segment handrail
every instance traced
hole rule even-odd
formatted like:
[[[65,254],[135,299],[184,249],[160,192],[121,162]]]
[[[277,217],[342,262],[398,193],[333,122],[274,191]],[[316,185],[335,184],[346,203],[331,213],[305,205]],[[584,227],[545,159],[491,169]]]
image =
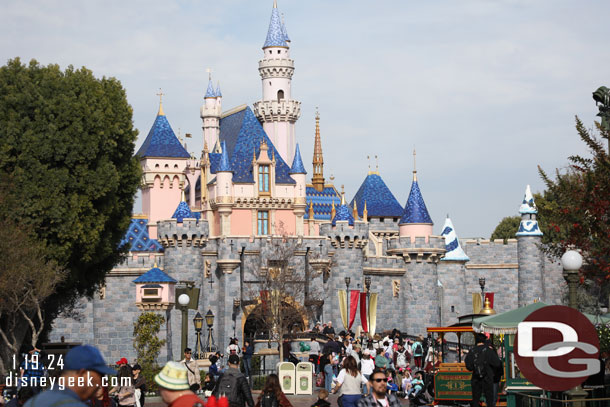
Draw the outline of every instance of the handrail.
[[[577,403],[587,402],[600,401],[610,401],[610,398],[591,398],[572,400],[553,399],[553,398],[537,396],[529,394],[517,392],[511,392],[514,394],[522,396],[533,399],[555,402],[559,402],[564,404]]]

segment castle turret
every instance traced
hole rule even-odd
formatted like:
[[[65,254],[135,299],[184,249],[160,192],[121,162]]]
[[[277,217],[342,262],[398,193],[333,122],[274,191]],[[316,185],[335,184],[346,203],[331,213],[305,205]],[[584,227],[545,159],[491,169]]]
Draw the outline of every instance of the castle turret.
[[[469,313],[464,301],[465,283],[465,264],[470,260],[462,248],[451,219],[447,216],[441,235],[444,237],[446,253],[438,265],[439,295],[441,317],[440,326],[447,326],[457,322],[457,316]]]
[[[220,226],[219,235],[224,236],[229,235],[231,230],[230,217],[232,212],[233,200],[233,173],[229,159],[227,147],[225,141],[222,141],[221,146],[222,150],[220,160],[216,174],[216,191],[217,196],[216,203],[220,219]]]
[[[220,127],[220,119],[222,111],[222,95],[220,91],[220,84],[215,90],[210,75],[208,85],[204,99],[204,103],[201,108],[200,115],[203,122],[203,127],[204,142],[209,146],[215,146],[219,139]]]
[[[174,133],[163,110],[162,99],[160,100],[159,111],[153,124],[146,138],[137,153],[143,171],[142,180],[142,211],[149,217],[149,234],[152,239],[157,238],[157,222],[164,219],[168,219],[180,201],[181,191],[185,183],[185,176],[184,171],[190,156]],[[159,93],[160,99],[163,94]]]
[[[291,90],[291,81],[294,71],[294,60],[290,59],[289,50],[290,42],[275,1],[266,39],[262,48],[264,53],[263,59],[259,61],[259,71],[262,82],[262,99],[254,104],[254,112],[269,137],[283,159],[290,165],[295,149],[295,124],[300,116],[300,102],[292,99]]]
[[[518,252],[518,306],[522,307],[535,301],[544,299],[544,258],[540,248],[543,233],[540,230],[536,218],[537,214],[537,210],[531,190],[529,185],[527,185],[523,201],[520,207],[521,220],[518,232],[516,232]]]
[[[325,186],[325,180],[323,174],[323,169],[324,165],[322,148],[321,143],[320,128],[319,123],[320,119],[319,112],[316,111],[315,139],[314,142],[313,165],[313,172],[312,185],[315,190],[319,192],[323,191]]]
[[[306,203],[306,171],[303,164],[298,143],[297,142],[295,154],[290,172],[290,176],[296,181],[294,197],[293,212],[296,217],[295,221],[296,225],[295,231],[298,236],[304,236],[304,216],[307,204]]]
[[[417,171],[414,165],[412,186],[410,192],[402,217],[399,224],[399,233],[401,237],[409,236],[414,243],[416,237],[425,237],[426,242],[433,232],[433,223],[427,209],[417,181]],[[415,158],[415,150],[414,152],[414,160]]]

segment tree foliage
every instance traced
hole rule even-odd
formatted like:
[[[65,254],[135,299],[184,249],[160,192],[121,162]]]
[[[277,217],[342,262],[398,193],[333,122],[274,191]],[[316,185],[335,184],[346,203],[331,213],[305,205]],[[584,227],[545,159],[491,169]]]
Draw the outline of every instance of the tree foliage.
[[[113,78],[95,78],[87,68],[75,69],[70,65],[64,72],[56,65],[42,66],[33,60],[26,66],[17,58],[0,68],[0,174],[11,177],[18,189],[20,204],[12,215],[26,225],[46,247],[47,258],[68,272],[56,291],[45,302],[44,307],[51,318],[63,309],[68,308],[82,295],[92,295],[108,271],[119,262],[127,250],[118,246],[128,225],[140,177],[139,165],[133,155],[137,131],[133,128],[132,111],[120,82]]]
[[[156,365],[156,360],[163,345],[167,342],[158,338],[158,334],[162,326],[165,322],[165,319],[162,315],[151,312],[141,313],[134,325],[133,336],[134,336],[133,343],[134,349],[136,350],[138,362],[142,367],[150,367]]]
[[[514,239],[517,232],[519,228],[521,218],[518,216],[510,216],[502,219],[493,232],[490,239],[503,239],[505,244],[507,241],[507,239]]]
[[[581,250],[585,261],[583,268],[584,276],[600,283],[610,279],[610,157],[605,149],[602,139],[609,140],[609,133],[597,123],[594,130],[587,130],[580,120],[576,117],[576,128],[580,137],[588,147],[591,157],[569,156],[570,166],[566,171],[557,170],[553,179],[539,167],[540,174],[546,185],[546,190],[538,204],[540,217],[543,222],[544,250],[553,257],[558,258],[567,250],[575,248]]]

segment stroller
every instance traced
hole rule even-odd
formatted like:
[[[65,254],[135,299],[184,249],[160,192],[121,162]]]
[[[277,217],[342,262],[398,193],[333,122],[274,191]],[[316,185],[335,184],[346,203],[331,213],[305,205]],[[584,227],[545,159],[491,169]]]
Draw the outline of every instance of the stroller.
[[[431,398],[427,393],[427,389],[428,389],[430,385],[429,378],[423,371],[416,372],[416,378],[412,383],[412,388],[408,396],[409,401],[411,406],[420,406],[425,405],[429,403]]]

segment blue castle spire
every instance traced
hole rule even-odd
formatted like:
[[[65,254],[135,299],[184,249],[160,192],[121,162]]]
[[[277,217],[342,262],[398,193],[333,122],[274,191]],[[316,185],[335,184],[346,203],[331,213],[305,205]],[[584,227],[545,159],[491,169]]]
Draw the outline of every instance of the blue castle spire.
[[[216,172],[232,172],[232,170],[231,165],[229,160],[227,147],[225,141],[222,141],[221,146],[221,151],[222,149],[220,161],[218,165],[218,168]]]
[[[213,98],[217,96],[217,94],[215,90],[212,81],[210,76],[207,89],[206,91],[205,98]]]
[[[218,81],[216,90],[215,95],[217,97],[222,97],[222,95],[219,82]]]
[[[416,153],[414,149],[413,153],[414,161],[413,180],[409,196],[402,216],[399,224],[428,224],[432,225],[433,223],[427,209],[422,195],[417,180],[416,159]]]
[[[469,261],[469,258],[461,247],[459,240],[454,227],[450,218],[447,216],[441,235],[445,238],[445,247],[446,251],[445,256],[440,260],[449,261]]]
[[[307,173],[304,167],[301,156],[300,151],[299,144],[297,143],[295,151],[295,155],[293,161],[292,166],[289,173],[292,174],[305,174]]]
[[[281,20],[280,14],[277,8],[276,2],[274,2],[274,6],[272,10],[272,13],[267,35],[266,40],[263,46],[263,49],[269,47],[287,47],[288,45],[286,41],[289,40],[287,36],[286,30]]]
[[[347,221],[350,227],[354,225],[354,221],[353,212],[351,208],[346,204],[345,195],[344,191],[342,189],[341,196],[341,204],[337,209],[334,217],[331,222],[332,226],[336,226],[336,221]]]

